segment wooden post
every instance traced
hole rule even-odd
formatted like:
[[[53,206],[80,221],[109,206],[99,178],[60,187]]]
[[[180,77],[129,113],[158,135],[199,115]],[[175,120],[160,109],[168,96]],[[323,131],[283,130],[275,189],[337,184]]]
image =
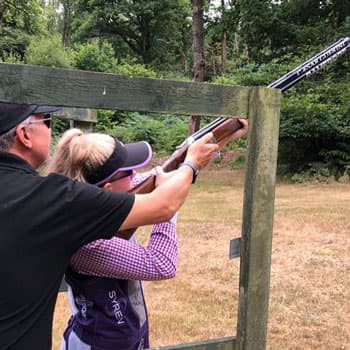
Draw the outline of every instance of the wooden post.
[[[70,122],[70,128],[78,128],[83,131],[90,132],[93,130],[93,126],[97,121],[97,111],[93,109],[75,108],[63,108],[63,109],[55,113],[55,115],[63,119],[68,119]]]
[[[238,318],[237,333],[237,344],[236,349],[243,350],[262,350],[266,348],[266,340],[270,279],[271,248],[274,211],[275,185],[279,128],[280,94],[278,90],[263,88],[253,88],[250,95],[249,108],[249,118],[248,155],[246,167],[243,214],[242,236],[240,244],[240,257],[241,261],[240,272]]]

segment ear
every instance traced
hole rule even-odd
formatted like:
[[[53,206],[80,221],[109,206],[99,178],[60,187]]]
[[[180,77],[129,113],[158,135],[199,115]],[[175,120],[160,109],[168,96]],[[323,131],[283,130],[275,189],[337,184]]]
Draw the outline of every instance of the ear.
[[[20,125],[16,128],[16,133],[19,143],[24,147],[28,149],[31,149],[32,147],[32,143],[30,133],[28,132],[28,128],[24,124]]]
[[[108,182],[102,186],[102,189],[112,191],[113,189],[112,188],[112,184],[109,182]]]

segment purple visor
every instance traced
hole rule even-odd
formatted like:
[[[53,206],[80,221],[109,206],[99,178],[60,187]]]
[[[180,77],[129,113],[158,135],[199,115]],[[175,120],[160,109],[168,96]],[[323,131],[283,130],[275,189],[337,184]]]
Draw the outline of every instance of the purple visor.
[[[91,174],[85,175],[87,182],[98,186],[107,182],[119,172],[141,168],[149,163],[152,157],[152,150],[150,145],[144,141],[134,143],[124,144],[114,137],[115,143],[115,147],[113,152],[103,165],[97,169]]]

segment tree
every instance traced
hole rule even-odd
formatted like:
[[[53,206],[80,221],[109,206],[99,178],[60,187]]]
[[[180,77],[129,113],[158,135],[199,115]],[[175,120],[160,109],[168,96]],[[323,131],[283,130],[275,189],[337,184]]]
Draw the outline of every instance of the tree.
[[[63,9],[63,23],[62,38],[62,42],[65,47],[69,46],[71,35],[71,28],[73,16],[73,1],[71,0],[64,0],[62,1]]]
[[[340,27],[345,22],[347,17],[350,17],[350,2],[347,0],[334,0],[332,1],[333,5],[330,13],[333,14],[335,21],[335,23],[334,23],[336,27]]]
[[[203,6],[203,0],[192,0],[193,27],[193,44],[194,66],[193,68],[194,72],[194,80],[198,82],[204,82],[205,69],[204,46],[204,29]],[[191,116],[189,124],[189,134],[191,134],[199,129],[200,121],[200,116]]]
[[[8,8],[8,2],[5,0],[1,0],[0,3],[0,33],[1,31],[2,25],[5,14]]]
[[[222,30],[221,43],[221,73],[224,74],[226,73],[226,68],[227,62],[226,64],[227,58],[227,35],[226,26],[223,26],[221,30]],[[225,15],[225,1],[223,0],[221,0],[221,17],[223,18],[227,17]]]
[[[233,0],[232,3],[234,9],[238,14],[238,21],[237,26],[239,29],[240,45],[242,50],[245,50],[248,59],[256,60],[263,57],[262,52],[270,47],[270,34],[273,29],[272,23],[273,19],[273,10],[274,6],[271,0]]]
[[[42,12],[41,4],[39,0],[31,0],[27,1],[21,0],[1,0],[0,3],[0,57],[5,61],[7,56],[12,55],[19,55],[22,60],[25,54],[25,50],[29,42],[31,36],[45,31],[45,23]]]
[[[161,1],[151,0],[147,1],[137,0],[133,1],[123,0],[116,1],[112,0],[92,0],[88,2],[82,0],[78,0],[78,10],[81,15],[81,17],[75,21],[74,27],[78,28],[80,39],[88,39],[92,37],[101,37],[108,38],[114,45],[116,51],[120,50],[121,42],[125,44],[132,55],[137,57],[141,63],[155,65],[163,64],[166,66],[175,62],[179,59],[183,51],[182,46],[183,31],[187,26],[188,9],[184,0],[165,0]]]

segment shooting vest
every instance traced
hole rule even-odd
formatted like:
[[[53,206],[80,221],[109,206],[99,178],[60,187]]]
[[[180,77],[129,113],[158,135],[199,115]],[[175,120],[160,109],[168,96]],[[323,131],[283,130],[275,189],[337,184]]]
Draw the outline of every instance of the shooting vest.
[[[131,350],[149,348],[148,329],[148,320],[142,285],[142,281],[124,280],[88,276],[79,274],[70,269],[66,273],[65,277],[69,286],[70,300],[73,310],[73,315],[69,321],[68,326],[64,334],[64,338],[69,349],[68,340],[72,330],[77,337],[85,343],[90,345],[91,349],[106,350],[118,349]]]

